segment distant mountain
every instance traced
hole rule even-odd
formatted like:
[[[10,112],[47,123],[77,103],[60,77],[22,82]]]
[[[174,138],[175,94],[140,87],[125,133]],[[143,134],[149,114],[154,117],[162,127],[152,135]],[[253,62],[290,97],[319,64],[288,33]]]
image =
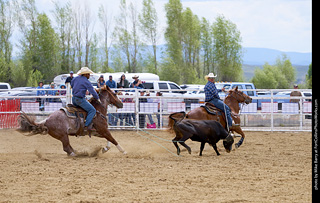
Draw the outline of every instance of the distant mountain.
[[[312,60],[312,53],[308,53],[290,52],[284,52],[277,50],[264,48],[260,48],[244,47],[243,50],[244,51],[243,64],[252,65],[262,65],[266,63],[264,62],[268,62],[270,64],[274,64],[277,58],[284,54],[288,57],[293,65],[296,65],[309,66]]]

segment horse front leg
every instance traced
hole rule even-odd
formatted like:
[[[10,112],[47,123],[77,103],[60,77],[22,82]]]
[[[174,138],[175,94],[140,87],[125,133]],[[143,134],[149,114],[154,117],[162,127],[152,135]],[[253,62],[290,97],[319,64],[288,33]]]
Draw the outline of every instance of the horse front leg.
[[[124,154],[127,154],[127,152],[122,148],[120,144],[118,144],[118,142],[114,139],[109,130],[107,130],[102,133],[100,135],[108,140],[107,146],[103,148],[102,149],[102,153],[103,153],[107,152],[110,148],[110,143],[108,142],[110,142],[116,146],[118,150]]]
[[[61,139],[60,141],[61,141],[63,146],[63,150],[70,156],[76,156],[75,152],[74,151],[70,144],[69,137],[68,135],[64,135]]]
[[[235,144],[235,147],[238,148],[242,145],[243,141],[244,141],[245,135],[240,126],[238,126],[235,130],[235,132],[239,133],[241,136],[241,137],[238,143]]]

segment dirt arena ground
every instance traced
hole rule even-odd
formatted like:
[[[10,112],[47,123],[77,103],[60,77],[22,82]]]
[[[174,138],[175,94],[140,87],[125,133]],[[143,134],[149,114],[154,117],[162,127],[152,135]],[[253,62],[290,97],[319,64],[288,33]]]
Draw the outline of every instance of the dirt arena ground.
[[[187,141],[193,151],[190,156],[186,150],[182,150],[182,156],[178,157],[171,154],[151,141],[141,136],[135,131],[112,131],[113,135],[128,153],[124,155],[119,152],[116,147],[112,146],[111,150],[104,154],[99,153],[95,156],[96,149],[106,145],[106,140],[94,137],[70,137],[73,148],[79,151],[87,152],[89,156],[84,156],[73,158],[68,156],[63,152],[61,143],[48,135],[38,135],[27,137],[13,130],[0,130],[0,202],[229,202],[311,202],[311,161],[312,157],[311,144],[311,133],[301,132],[246,132],[247,136],[242,146],[230,153],[226,153],[220,140],[218,146],[222,155],[218,157],[210,146],[206,145],[203,156],[198,156],[200,143]],[[175,152],[174,144],[152,137],[147,134],[142,134],[155,140],[173,152]],[[165,131],[151,131],[154,135],[171,140],[174,136]]]

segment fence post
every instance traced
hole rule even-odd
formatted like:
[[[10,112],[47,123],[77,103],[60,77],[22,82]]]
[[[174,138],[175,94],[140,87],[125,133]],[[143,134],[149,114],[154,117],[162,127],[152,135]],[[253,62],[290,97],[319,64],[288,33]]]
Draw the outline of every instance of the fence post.
[[[303,108],[302,103],[303,105],[303,101],[302,97],[300,97],[299,104],[298,109],[299,107],[300,119],[300,130],[302,130],[303,122]]]
[[[139,127],[139,99],[138,95],[139,93],[137,88],[134,88],[135,92],[135,114],[136,120],[135,118],[136,122],[136,128],[138,131]]]
[[[273,132],[274,125],[273,122],[273,116],[274,108],[273,101],[274,103],[273,98],[273,90],[271,90],[271,132]]]
[[[66,93],[66,105],[69,104],[73,103],[72,102],[72,96],[71,87],[70,83],[66,83],[66,88],[67,86],[66,90],[67,88]]]

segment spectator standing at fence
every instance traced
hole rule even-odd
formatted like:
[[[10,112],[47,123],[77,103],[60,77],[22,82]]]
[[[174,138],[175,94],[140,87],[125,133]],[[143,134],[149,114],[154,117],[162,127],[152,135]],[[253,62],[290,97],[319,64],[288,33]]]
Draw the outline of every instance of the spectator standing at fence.
[[[101,74],[97,82],[98,89],[99,88],[100,88],[104,86],[105,84],[106,86],[106,83],[104,79],[104,76],[102,75]]]
[[[133,82],[131,87],[134,88],[140,89],[144,89],[144,85],[143,85],[141,80],[139,80],[139,76],[138,75],[134,75],[132,78],[134,79],[134,82]]]
[[[59,95],[66,95],[66,90],[59,90]],[[66,86],[63,84],[61,84],[60,87],[60,89],[66,89]]]
[[[298,85],[296,84],[295,83],[294,88],[295,90],[290,93],[290,97],[301,97],[302,95],[303,94],[299,91],[298,90]],[[300,99],[290,99],[290,103],[298,103],[299,111],[300,109]]]
[[[120,78],[119,84],[118,82],[117,84],[117,88],[129,88],[129,84],[128,80],[127,80],[125,75],[123,73]]]
[[[147,103],[147,98],[143,98],[144,96],[145,91],[144,93],[144,91],[140,91],[139,106],[139,112],[141,112],[141,108],[140,108],[142,103]],[[145,118],[146,114],[139,114],[139,128],[144,128],[145,126]]]
[[[108,120],[110,125],[113,126],[115,125],[115,121],[117,121],[116,114],[112,113],[108,113]],[[113,79],[112,75],[109,75],[109,79],[106,83],[106,87],[107,86],[110,88],[116,88],[116,83]]]
[[[136,124],[136,114],[134,113],[127,113],[127,115],[125,119],[126,125],[135,126]],[[124,98],[123,102],[126,103],[134,103],[133,98]],[[124,94],[127,95],[129,95],[129,93]],[[131,119],[132,116],[132,121]]]
[[[116,83],[113,79],[113,76],[111,75],[109,75],[109,79],[106,83],[106,85],[110,88],[116,88],[117,86],[116,87]]]
[[[44,90],[37,90],[37,96],[45,96],[46,92],[44,89],[43,84],[42,80],[41,82],[38,83],[38,85],[37,89],[42,89]],[[44,109],[44,104],[45,98],[37,98],[37,102],[39,102],[39,108],[42,112]]]
[[[50,85],[50,90],[47,91],[47,95],[50,96],[54,96],[58,95],[58,92],[59,91],[55,90],[55,85],[53,81]],[[57,102],[57,98],[51,98],[53,97],[47,99],[49,100],[47,101],[52,102]]]
[[[156,125],[154,121],[153,122],[152,114],[147,114],[150,124],[148,122],[147,124],[147,128],[156,128]],[[147,98],[147,102],[149,103],[153,103],[153,99],[151,98]],[[146,96],[150,96],[150,92],[148,90],[146,93]]]
[[[300,91],[298,91],[298,85],[296,84],[295,83],[294,88],[295,90],[290,93],[290,97],[301,97],[302,95]],[[300,99],[290,99],[290,103],[299,103],[300,101]]]
[[[65,84],[70,83],[71,83],[72,79],[74,78],[73,75],[74,74],[73,71],[69,71],[71,72],[68,74],[70,74],[67,78],[65,82]]]
[[[162,124],[160,117],[160,112],[162,112],[161,108],[160,107],[163,107],[163,100],[159,99],[161,98],[157,98],[152,101],[158,103],[158,114],[156,115],[158,122],[158,128],[162,127],[161,126],[161,122]],[[157,92],[156,95],[158,97],[162,96],[162,93],[161,92]],[[160,105],[161,102],[161,106]]]

